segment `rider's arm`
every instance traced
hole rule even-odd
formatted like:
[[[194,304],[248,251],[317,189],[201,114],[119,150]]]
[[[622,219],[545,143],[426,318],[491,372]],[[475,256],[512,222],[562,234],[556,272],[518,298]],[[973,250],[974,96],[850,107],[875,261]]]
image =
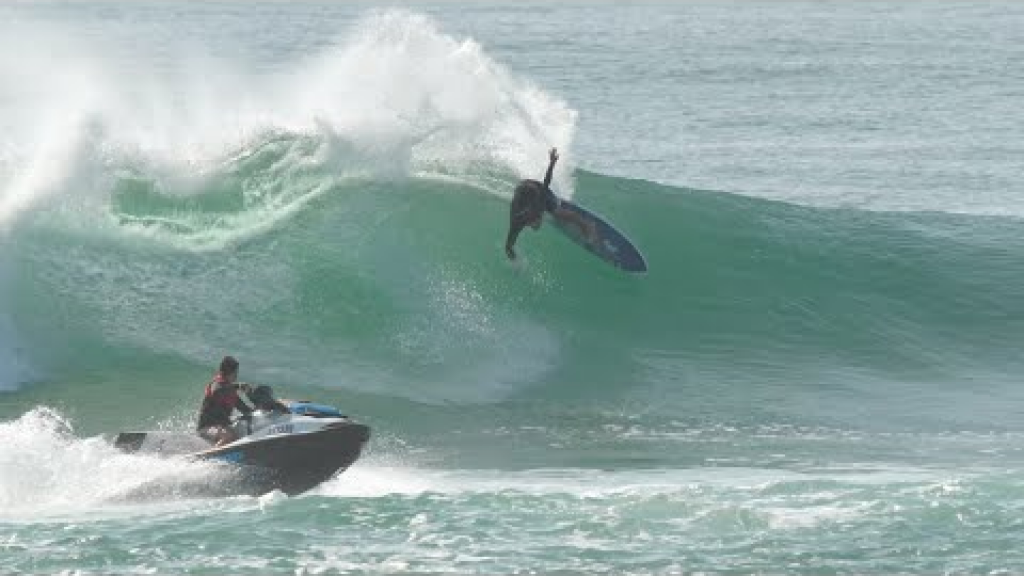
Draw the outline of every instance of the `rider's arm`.
[[[234,407],[238,410],[244,415],[249,416],[254,410],[247,404],[243,401],[240,395],[236,395],[236,401]]]

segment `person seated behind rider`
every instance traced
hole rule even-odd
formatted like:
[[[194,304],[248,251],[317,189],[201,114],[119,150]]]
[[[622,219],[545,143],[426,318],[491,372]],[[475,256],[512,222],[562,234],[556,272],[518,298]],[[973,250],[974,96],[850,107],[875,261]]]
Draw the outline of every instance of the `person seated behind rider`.
[[[509,259],[516,260],[514,246],[521,231],[528,225],[536,231],[541,226],[543,214],[546,210],[561,222],[573,222],[584,234],[591,243],[597,239],[595,224],[575,212],[563,207],[561,201],[550,188],[554,167],[559,158],[557,149],[552,148],[549,153],[550,161],[543,182],[529,179],[520,181],[516,186],[510,208],[510,220],[505,249]]]
[[[200,436],[218,446],[230,443],[238,439],[238,435],[231,426],[231,417],[233,410],[237,409],[245,416],[249,416],[253,410],[238,396],[237,389],[248,390],[248,384],[237,384],[239,362],[231,356],[225,356],[221,362],[218,370],[214,377],[206,386],[197,426],[197,430]]]
[[[247,392],[247,396],[255,409],[273,412],[290,413],[291,411],[286,405],[279,401],[274,397],[272,387],[265,385],[261,385],[250,388]]]

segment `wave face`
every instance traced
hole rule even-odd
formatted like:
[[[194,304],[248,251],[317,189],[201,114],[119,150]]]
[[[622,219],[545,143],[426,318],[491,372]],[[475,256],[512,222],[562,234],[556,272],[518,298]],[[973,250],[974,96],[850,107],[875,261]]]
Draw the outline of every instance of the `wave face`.
[[[958,398],[964,388],[1009,386],[1019,365],[1015,344],[1024,334],[1017,290],[1024,271],[1009,255],[1018,250],[1019,224],[1012,220],[931,214],[889,214],[807,208],[713,192],[683,189],[577,171],[573,181],[579,200],[611,218],[645,250],[653,272],[640,278],[618,274],[545,227],[520,239],[526,265],[514,268],[503,262],[504,200],[516,180],[510,166],[493,164],[475,172],[338,175],[337,162],[367,162],[334,135],[276,133],[248,144],[184,188],[175,184],[189,173],[168,176],[139,167],[110,173],[109,185],[86,210],[38,210],[9,236],[7,312],[37,370],[62,375],[114,365],[123,356],[208,366],[226,349],[242,357],[251,373],[285,386],[292,380],[416,403],[484,405],[558,399],[598,405],[628,397],[669,418],[683,410],[754,419],[808,414],[830,425],[849,417],[851,407],[869,408],[887,426],[918,419],[991,422],[1000,406],[965,405]],[[936,406],[912,401],[926,392]]]

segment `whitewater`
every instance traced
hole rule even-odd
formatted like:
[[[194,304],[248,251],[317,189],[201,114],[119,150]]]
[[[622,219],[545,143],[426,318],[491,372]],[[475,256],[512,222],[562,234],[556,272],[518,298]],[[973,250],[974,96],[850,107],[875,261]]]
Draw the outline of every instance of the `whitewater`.
[[[72,573],[307,574],[541,573],[1004,574],[1024,571],[1024,465],[1020,342],[1024,340],[1022,134],[1015,117],[1021,82],[1024,9],[1012,2],[531,4],[414,3],[385,8],[366,3],[24,2],[0,8],[0,574]],[[210,498],[185,489],[217,476],[209,465],[117,453],[110,434],[131,429],[190,430],[206,379],[225,353],[241,359],[243,380],[271,384],[279,393],[333,404],[374,430],[367,454],[349,470],[306,495]],[[552,146],[562,152],[552,188],[609,218],[643,249],[651,271],[642,277],[620,274],[547,227],[519,238],[520,263],[507,263],[503,248],[512,188],[520,178],[541,178]],[[144,496],[154,482],[170,490]]]

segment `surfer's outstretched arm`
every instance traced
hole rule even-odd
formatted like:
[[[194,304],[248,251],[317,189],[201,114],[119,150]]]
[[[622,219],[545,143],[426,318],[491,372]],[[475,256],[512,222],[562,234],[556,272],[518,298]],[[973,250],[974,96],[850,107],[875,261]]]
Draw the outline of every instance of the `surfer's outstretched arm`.
[[[551,191],[550,186],[554,167],[559,158],[557,148],[552,148],[549,153],[550,161],[544,180],[545,198],[544,196],[545,209],[549,212],[556,218],[564,222],[569,222],[580,228],[580,229],[587,237],[589,241],[593,242],[597,240],[596,228],[594,223],[575,212],[561,207],[561,202],[555,194]]]
[[[559,157],[558,153],[556,148],[552,148],[549,153],[550,162],[545,175],[543,182],[545,189],[549,187],[552,179],[554,167]]]

